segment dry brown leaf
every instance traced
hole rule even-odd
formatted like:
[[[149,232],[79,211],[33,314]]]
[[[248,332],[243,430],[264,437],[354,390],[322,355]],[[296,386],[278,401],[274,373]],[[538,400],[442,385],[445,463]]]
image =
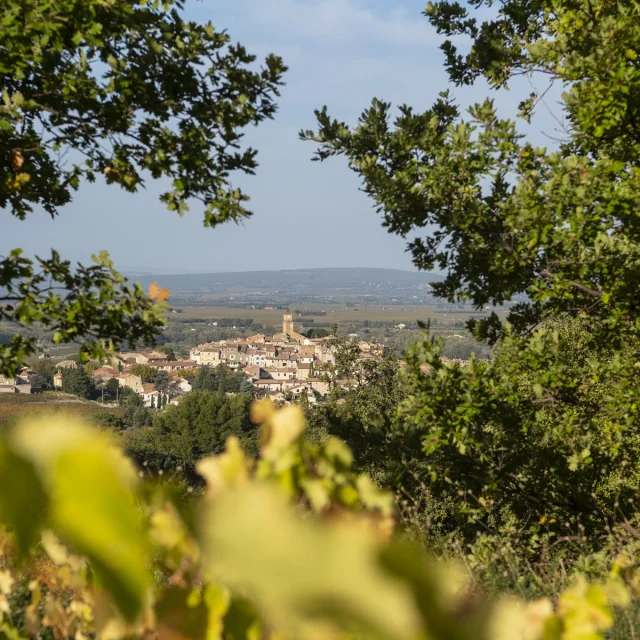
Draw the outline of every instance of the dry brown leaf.
[[[22,153],[18,148],[12,148],[9,155],[9,160],[11,168],[15,171],[19,171],[23,164],[24,160]]]
[[[170,294],[170,290],[166,288],[160,288],[155,281],[150,284],[149,290],[149,294],[150,298],[160,301],[166,301]]]

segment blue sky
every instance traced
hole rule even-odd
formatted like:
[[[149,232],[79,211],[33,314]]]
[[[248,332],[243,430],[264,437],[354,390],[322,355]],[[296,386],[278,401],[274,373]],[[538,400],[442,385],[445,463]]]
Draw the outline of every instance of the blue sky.
[[[374,96],[397,104],[405,102],[425,110],[448,85],[439,48],[440,38],[421,14],[427,0],[186,0],[188,16],[202,21],[211,20],[217,28],[227,28],[233,40],[239,41],[261,58],[271,51],[282,56],[289,68],[275,120],[248,132],[247,141],[260,150],[258,175],[235,179],[251,196],[254,216],[241,226],[229,225],[213,230],[201,227],[202,213],[196,206],[183,219],[167,211],[157,198],[162,186],[149,183],[145,191],[131,195],[104,184],[85,185],[53,221],[40,211],[21,223],[6,212],[0,242],[0,255],[19,245],[30,254],[46,254],[53,246],[69,259],[85,261],[92,252],[108,249],[120,270],[147,269],[156,272],[201,272],[328,267],[356,267],[413,268],[403,239],[388,234],[381,226],[380,219],[342,158],[320,164],[310,161],[314,145],[298,141],[298,131],[314,127],[313,110],[326,104],[331,114],[352,124]],[[512,116],[520,99],[531,90],[524,80],[509,93],[495,96],[503,114]],[[451,88],[462,104],[482,98],[487,89],[481,85],[471,90]],[[532,130],[536,138],[542,129],[552,134],[555,124],[543,113]]]

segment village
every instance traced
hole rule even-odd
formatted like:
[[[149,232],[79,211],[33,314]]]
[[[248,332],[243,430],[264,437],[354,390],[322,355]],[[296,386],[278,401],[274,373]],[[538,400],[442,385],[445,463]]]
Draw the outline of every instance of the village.
[[[336,347],[333,338],[310,338],[295,331],[292,315],[286,314],[283,318],[282,332],[272,336],[258,335],[202,344],[190,350],[189,360],[170,360],[168,355],[159,351],[135,351],[121,352],[113,359],[100,365],[91,372],[94,381],[103,387],[111,380],[116,380],[119,388],[130,389],[140,396],[147,407],[160,407],[166,402],[178,404],[182,395],[191,391],[194,374],[202,367],[215,367],[223,365],[244,375],[254,390],[255,397],[269,397],[275,402],[288,402],[305,396],[311,405],[326,399],[333,381],[326,374],[336,362]],[[14,378],[0,378],[0,393],[30,393],[37,390],[33,388],[28,367]],[[144,381],[135,371],[139,364],[165,373],[171,383],[172,393],[170,398],[153,383]],[[357,344],[360,360],[385,357],[387,349],[378,343],[361,341]],[[68,359],[56,364],[57,371],[53,377],[53,389],[62,389],[63,369],[79,367],[78,362]],[[335,380],[338,386],[354,385],[352,380]]]

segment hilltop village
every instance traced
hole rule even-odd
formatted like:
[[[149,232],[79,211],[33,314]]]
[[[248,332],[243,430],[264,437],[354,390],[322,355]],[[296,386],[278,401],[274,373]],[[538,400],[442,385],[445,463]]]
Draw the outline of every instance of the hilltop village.
[[[271,336],[259,335],[202,344],[190,350],[189,360],[170,360],[166,354],[159,351],[133,351],[118,353],[116,361],[97,367],[90,373],[96,384],[105,386],[111,379],[118,382],[117,387],[131,389],[141,397],[147,407],[158,407],[165,401],[178,403],[182,394],[190,392],[195,372],[202,367],[215,367],[223,365],[244,375],[255,395],[261,397],[269,397],[276,401],[296,400],[305,395],[311,404],[322,401],[328,394],[332,383],[327,373],[336,362],[336,346],[333,338],[309,338],[295,331],[292,315],[286,314],[283,319],[282,332]],[[145,382],[137,372],[141,365],[165,374],[171,386],[171,397],[167,399],[165,390],[156,388],[155,383]],[[28,370],[12,379],[3,379],[1,392],[31,393]],[[387,349],[378,343],[362,341],[357,343],[360,359],[380,358],[387,354]],[[57,371],[53,377],[53,387],[60,390],[63,386],[63,369],[79,367],[75,360],[65,360],[56,364]],[[345,386],[355,383],[347,380],[335,380],[336,385]]]
[[[269,337],[262,334],[257,334],[246,338],[222,341],[200,345],[190,351],[190,360],[198,366],[224,364],[232,369],[240,369],[260,394],[280,399],[289,394],[295,399],[304,394],[313,402],[326,396],[329,390],[329,382],[325,376],[318,376],[319,372],[326,370],[328,365],[335,364],[335,341],[330,338],[309,338],[295,331],[292,316],[284,315],[282,332]],[[386,356],[386,349],[377,343],[362,341],[358,343],[361,360]],[[349,384],[346,380],[337,380],[338,384]]]

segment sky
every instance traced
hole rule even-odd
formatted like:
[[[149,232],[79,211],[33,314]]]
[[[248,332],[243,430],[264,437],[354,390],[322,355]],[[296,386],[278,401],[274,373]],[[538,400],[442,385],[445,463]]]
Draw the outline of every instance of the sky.
[[[86,262],[92,253],[107,249],[119,270],[161,273],[186,273],[336,267],[375,267],[414,270],[405,240],[385,231],[370,199],[359,190],[359,181],[341,157],[321,163],[311,161],[315,145],[299,141],[299,130],[315,128],[314,109],[327,105],[331,116],[353,124],[374,97],[424,110],[430,107],[440,91],[449,88],[462,105],[484,98],[489,90],[481,84],[471,89],[448,86],[439,37],[422,14],[427,0],[185,0],[188,18],[212,22],[261,58],[272,52],[282,56],[289,68],[275,118],[247,131],[246,142],[259,149],[257,176],[233,178],[249,195],[254,216],[239,226],[232,223],[210,230],[202,226],[202,211],[196,206],[181,219],[157,200],[163,184],[148,183],[146,190],[131,195],[101,182],[84,185],[54,221],[41,211],[20,222],[5,211],[0,240],[0,256],[19,245],[29,255],[47,255],[53,246],[67,259]],[[508,93],[494,94],[502,115],[514,115],[519,101],[532,90],[523,80]],[[553,132],[555,122],[543,112],[529,133],[542,144],[548,144],[541,132]]]

